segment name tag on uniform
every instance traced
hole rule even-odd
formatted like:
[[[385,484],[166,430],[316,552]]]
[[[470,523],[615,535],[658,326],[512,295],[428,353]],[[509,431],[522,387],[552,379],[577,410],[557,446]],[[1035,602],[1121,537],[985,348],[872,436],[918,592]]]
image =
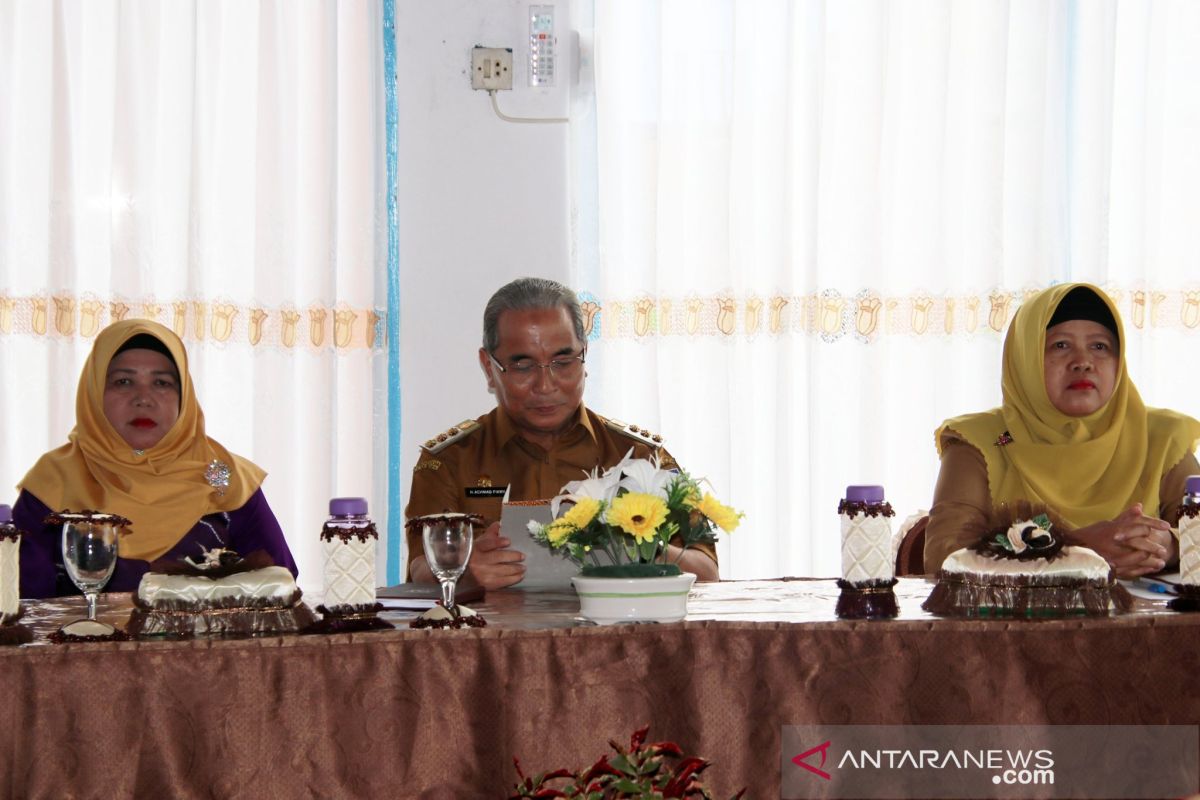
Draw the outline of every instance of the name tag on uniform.
[[[508,486],[488,486],[484,487],[476,486],[471,487],[465,487],[465,496],[468,498],[480,498],[503,497],[507,490]]]

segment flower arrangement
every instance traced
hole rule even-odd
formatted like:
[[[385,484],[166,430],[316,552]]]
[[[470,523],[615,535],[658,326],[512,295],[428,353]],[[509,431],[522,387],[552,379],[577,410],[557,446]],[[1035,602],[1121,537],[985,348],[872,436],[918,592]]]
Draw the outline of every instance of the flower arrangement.
[[[1040,514],[1031,520],[1016,521],[1004,534],[997,534],[995,538],[996,543],[1018,556],[1027,549],[1038,551],[1044,550],[1052,546],[1054,541],[1051,531],[1053,526],[1046,514]]]
[[[1002,503],[994,510],[980,530],[980,538],[969,548],[974,552],[999,560],[1033,561],[1038,560],[1052,561],[1062,557],[1070,527],[1044,505],[1019,501],[1015,503]]]
[[[645,743],[649,725],[634,731],[628,751],[615,741],[608,742],[615,752],[614,756],[604,755],[588,769],[575,773],[565,769],[544,772],[534,776],[525,776],[518,759],[513,758],[520,780],[508,800],[524,800],[528,798],[578,798],[582,800],[615,800],[633,798],[701,798],[711,800],[712,794],[696,777],[710,765],[705,759],[693,756],[685,757],[680,747],[672,742]],[[664,760],[668,757],[679,760],[672,770]],[[547,785],[561,779],[571,779],[556,786]],[[732,798],[738,800],[744,793],[744,789]]]
[[[700,482],[683,471],[663,470],[657,460],[631,459],[629,453],[620,463],[605,471],[594,470],[584,479],[568,483],[551,502],[553,521],[545,525],[533,521],[528,526],[533,538],[577,563],[583,576],[640,577],[681,574],[677,563],[666,563],[666,547],[677,536],[682,550],[697,544],[716,542],[716,528],[730,533],[737,528],[743,515],[703,490]]]

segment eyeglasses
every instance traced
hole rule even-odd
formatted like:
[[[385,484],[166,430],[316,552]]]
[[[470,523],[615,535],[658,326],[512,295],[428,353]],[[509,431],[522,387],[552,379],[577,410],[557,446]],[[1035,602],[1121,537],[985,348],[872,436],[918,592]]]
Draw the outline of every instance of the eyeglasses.
[[[540,363],[530,359],[521,359],[510,364],[506,367],[499,362],[492,353],[488,353],[489,358],[499,371],[515,384],[524,384],[533,382],[540,373],[539,370],[548,369],[552,379],[557,382],[569,382],[577,379],[582,375],[586,354],[586,347],[579,354],[572,356],[559,356],[546,363]]]

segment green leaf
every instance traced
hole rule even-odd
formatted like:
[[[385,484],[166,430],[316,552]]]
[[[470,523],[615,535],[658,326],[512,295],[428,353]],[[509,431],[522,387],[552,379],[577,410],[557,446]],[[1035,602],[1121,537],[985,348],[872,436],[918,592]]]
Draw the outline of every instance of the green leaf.
[[[657,554],[659,546],[658,542],[653,540],[638,543],[637,547],[639,560],[645,562],[649,562],[653,561]]]
[[[627,793],[636,793],[636,796],[643,796],[648,794],[646,790],[650,788],[641,785],[629,779],[622,779],[614,782],[613,787],[619,791]]]
[[[609,759],[609,763],[613,768],[626,775],[635,774],[627,757],[621,753]]]
[[[588,577],[612,577],[631,578],[674,576],[682,574],[680,568],[675,564],[649,563],[627,563],[629,564],[584,565],[581,570],[581,575]]]

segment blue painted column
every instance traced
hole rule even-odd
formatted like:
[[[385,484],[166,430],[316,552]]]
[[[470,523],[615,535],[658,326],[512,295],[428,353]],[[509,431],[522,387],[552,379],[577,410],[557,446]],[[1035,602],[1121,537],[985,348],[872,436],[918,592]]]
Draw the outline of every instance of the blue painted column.
[[[387,283],[387,328],[386,335],[387,357],[388,425],[387,458],[388,479],[387,558],[387,581],[390,586],[401,581],[400,553],[403,531],[403,502],[401,496],[400,463],[401,405],[400,382],[400,297],[397,196],[398,144],[398,116],[396,82],[396,48],[394,0],[383,0],[384,83],[386,102],[387,220],[388,228]]]

